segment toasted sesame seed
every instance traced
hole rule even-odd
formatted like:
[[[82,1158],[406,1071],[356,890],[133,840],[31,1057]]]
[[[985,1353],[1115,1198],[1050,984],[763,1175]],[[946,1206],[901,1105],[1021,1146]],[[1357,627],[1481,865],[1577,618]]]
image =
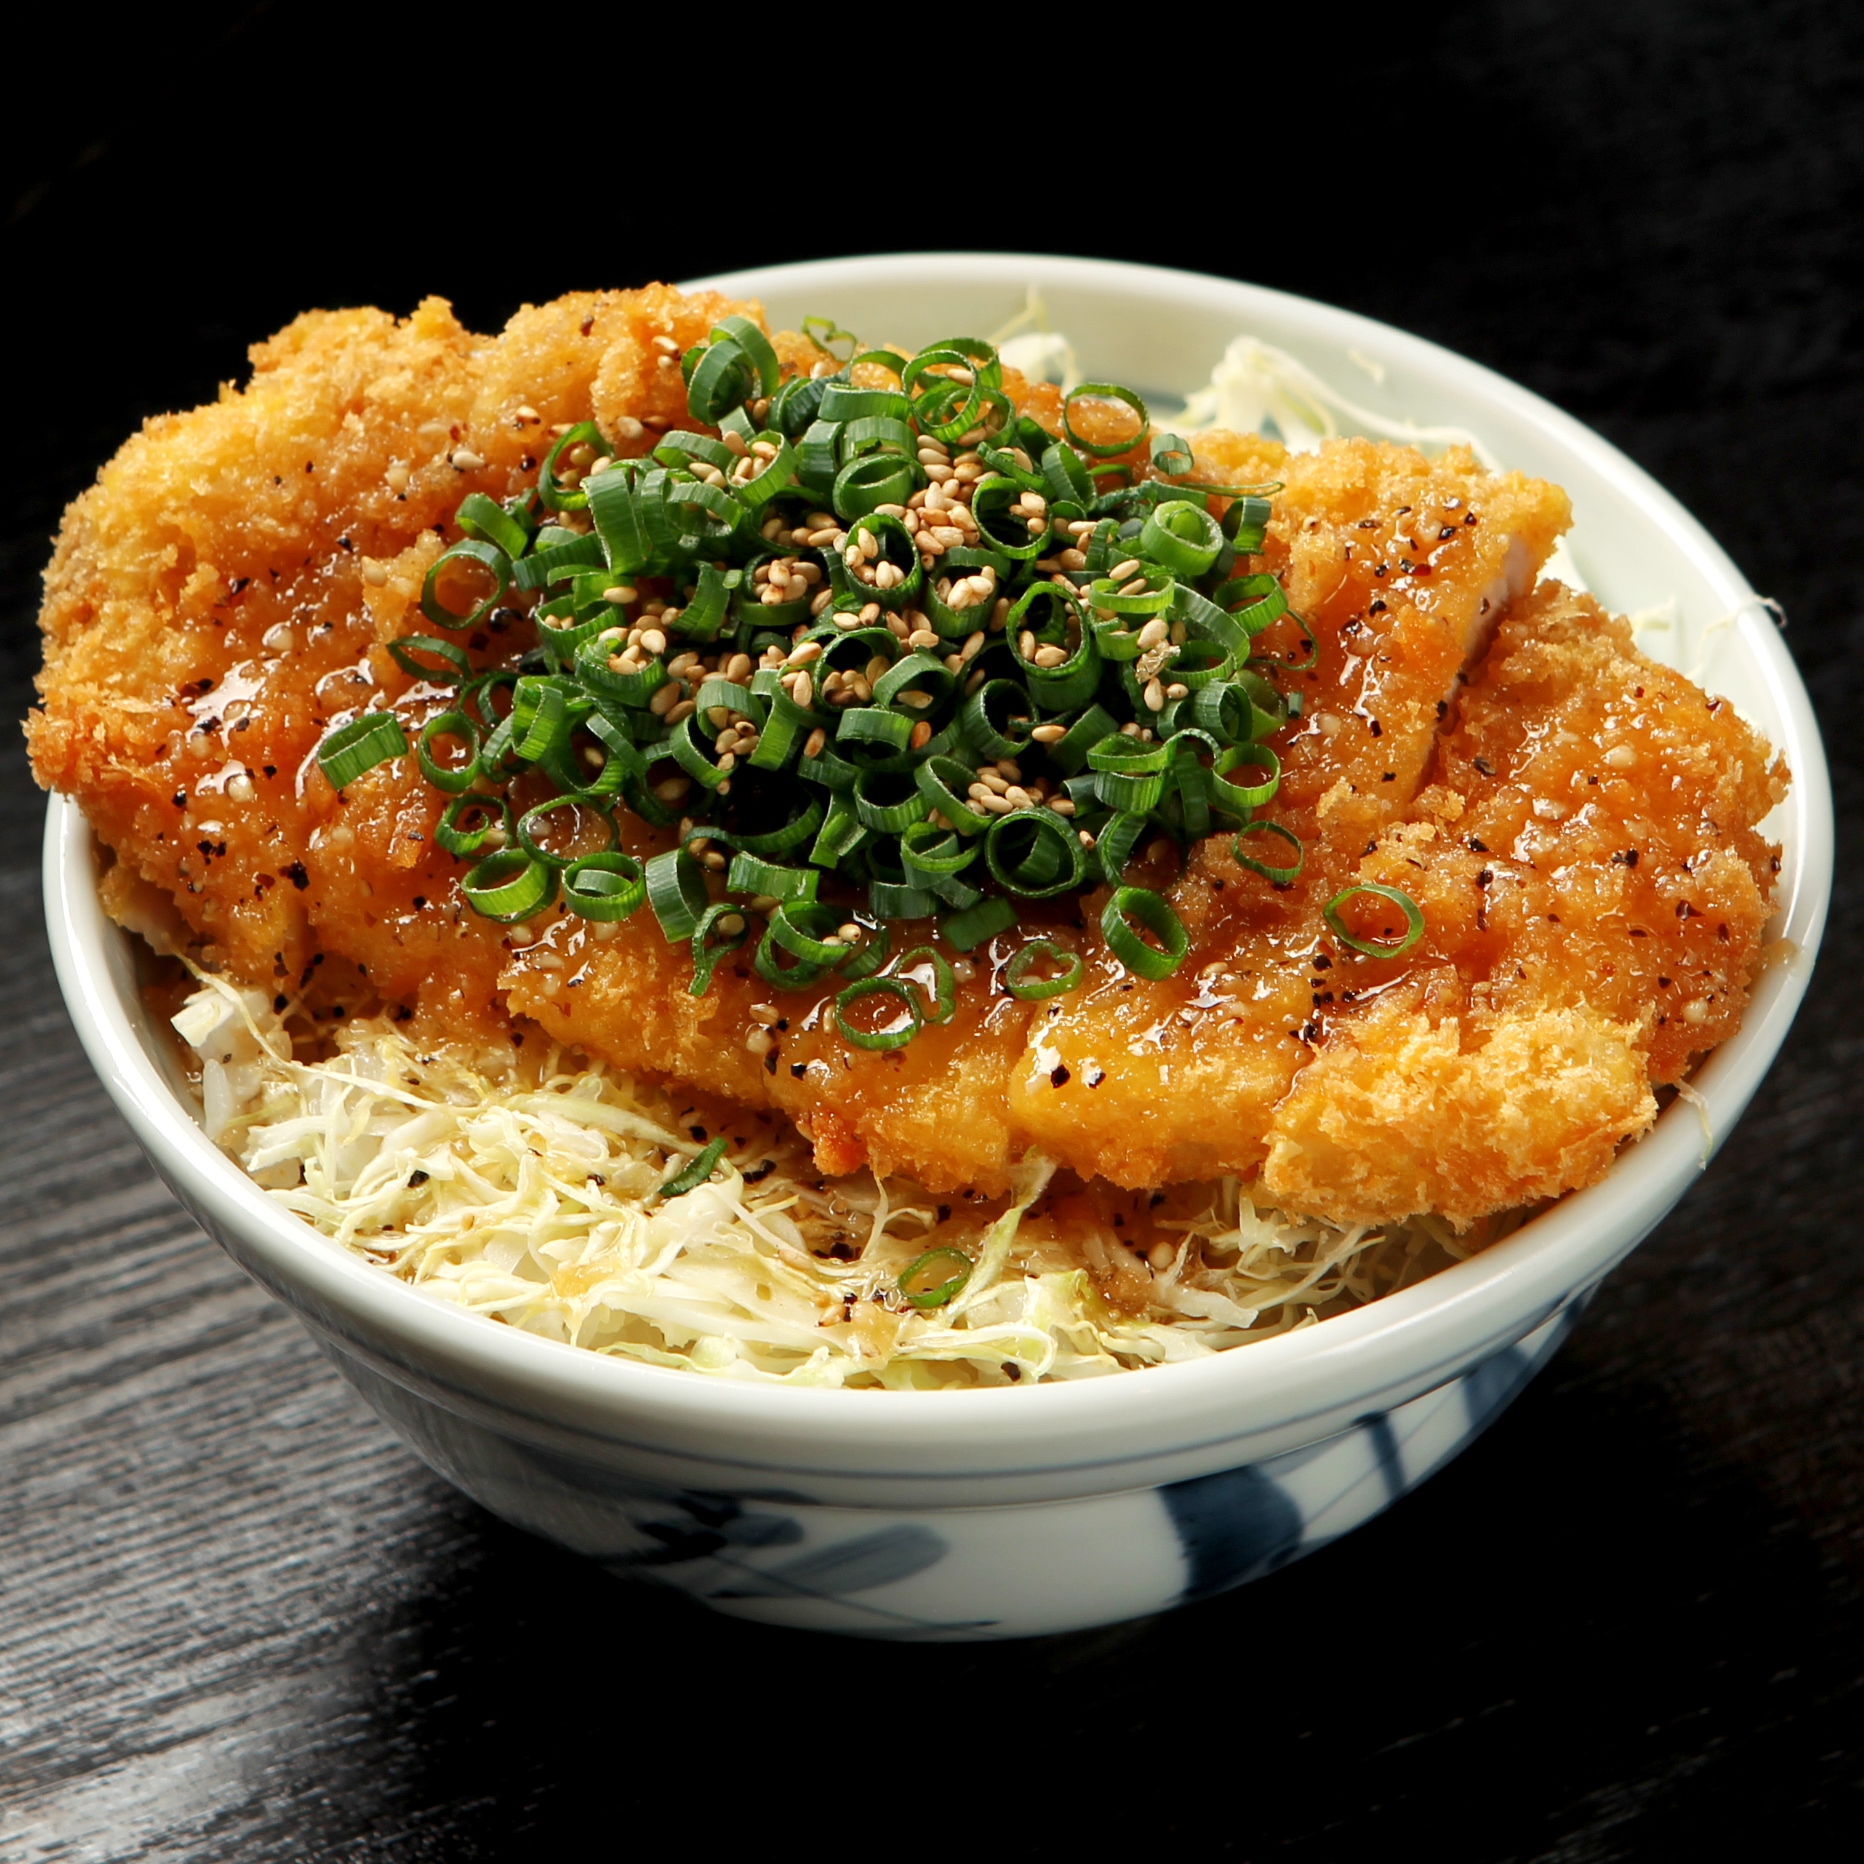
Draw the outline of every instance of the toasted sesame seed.
[[[803,754],[805,758],[812,759],[819,757],[827,744],[827,732],[821,728],[815,728],[810,734],[805,743]]]
[[[756,1027],[745,1033],[744,1046],[750,1053],[760,1056],[767,1054],[773,1048],[775,1040],[767,1028]]]
[[[1059,793],[1046,798],[1046,806],[1055,813],[1068,818],[1076,813],[1076,803],[1064,794]]]
[[[668,643],[666,635],[660,629],[650,628],[643,632],[639,645],[650,656],[657,657],[664,654]]]
[[[677,356],[680,350],[680,346],[674,338],[665,334],[657,334],[652,339],[653,347],[665,354]]]
[[[1059,645],[1045,644],[1039,648],[1031,658],[1038,668],[1049,669],[1062,665],[1067,658],[1066,650]]]
[[[667,778],[655,785],[654,792],[658,799],[667,803],[676,803],[688,794],[692,787],[691,779],[682,775]]]
[[[456,448],[451,456],[451,463],[458,471],[475,471],[486,465],[483,456],[467,448]]]
[[[919,750],[929,743],[933,735],[930,722],[921,720],[913,726],[909,741],[909,749]]]
[[[1154,616],[1141,628],[1138,638],[1138,644],[1142,650],[1148,650],[1164,644],[1168,641],[1169,630],[1167,622],[1162,618]]]
[[[804,667],[819,657],[822,651],[821,642],[813,640],[806,640],[791,650],[784,662],[785,667]]]
[[[631,441],[641,438],[645,430],[642,422],[634,417],[624,415],[616,418],[613,424],[617,437],[624,440]]]
[[[1042,744],[1052,744],[1060,741],[1066,734],[1066,728],[1057,724],[1045,724],[1034,728],[1031,734],[1033,741]]]

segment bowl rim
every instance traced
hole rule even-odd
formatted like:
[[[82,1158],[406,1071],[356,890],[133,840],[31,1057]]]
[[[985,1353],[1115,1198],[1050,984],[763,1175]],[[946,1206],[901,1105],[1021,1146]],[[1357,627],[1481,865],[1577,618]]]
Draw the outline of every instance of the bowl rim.
[[[1116,262],[996,253],[928,252],[808,262],[725,274],[691,282],[741,296],[876,283],[926,285],[958,275],[967,283],[1138,288],[1222,310],[1246,330],[1253,311],[1301,318],[1317,336],[1386,353],[1506,408],[1582,458],[1620,496],[1679,547],[1727,599],[1786,727],[1780,743],[1795,776],[1786,806],[1793,822],[1776,923],[1797,953],[1759,976],[1742,1027],[1696,1073],[1702,1115],[1679,1101],[1591,1187],[1569,1195],[1490,1249],[1352,1313],[1211,1358],[1139,1369],[1140,1374],[1018,1387],[906,1392],[806,1388],[691,1375],[549,1341],[435,1300],[342,1250],[277,1205],[212,1143],[146,1054],[109,978],[108,940],[125,937],[97,903],[94,838],[79,808],[57,794],[49,800],[43,858],[48,929],[60,986],[81,1039],[113,1099],[162,1174],[187,1204],[238,1235],[273,1288],[286,1288],[418,1369],[443,1365],[468,1388],[595,1420],[649,1414],[671,1429],[708,1438],[750,1430],[804,1469],[811,1453],[880,1455],[894,1477],[899,1457],[995,1442],[989,1461],[1066,1454],[1069,1468],[1136,1461],[1146,1452],[1100,1459],[1079,1452],[1099,1434],[1180,1446],[1186,1430],[1234,1436],[1295,1427],[1441,1370],[1444,1376],[1513,1340],[1578,1289],[1595,1284],[1674,1205],[1712,1150],[1732,1126],[1783,1042],[1810,975],[1830,896],[1833,835],[1829,780],[1811,701],[1777,631],[1733,562],[1678,500],[1602,437],[1530,391],[1455,353],[1370,318],[1257,285]]]

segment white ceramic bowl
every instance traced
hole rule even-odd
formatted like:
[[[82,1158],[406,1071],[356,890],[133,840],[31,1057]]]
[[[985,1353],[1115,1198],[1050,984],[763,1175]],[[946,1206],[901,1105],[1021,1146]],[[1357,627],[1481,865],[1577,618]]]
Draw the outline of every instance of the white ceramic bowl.
[[[791,1625],[912,1638],[1014,1637],[1147,1614],[1269,1571],[1378,1513],[1474,1437],[1553,1348],[1600,1281],[1675,1203],[1707,1158],[1703,1121],[1680,1102],[1592,1188],[1569,1197],[1487,1252],[1356,1313],[1211,1359],[1074,1384],[927,1395],[768,1388],[604,1358],[509,1329],[427,1298],[338,1249],[277,1207],[206,1140],[137,994],[134,943],[98,909],[92,835],[76,809],[55,799],[48,814],[44,883],[57,972],[80,1036],[118,1106],[166,1182],[237,1261],[298,1314],[370,1403],[428,1462],[495,1512],[629,1574],[671,1583],[720,1609]],[[1699,1073],[1710,1133],[1726,1135],[1779,1048],[1806,985],[1829,897],[1832,833],[1826,768],[1806,694],[1771,620],[1724,553],[1667,493],[1599,437],[1531,394],[1433,345],[1348,313],[1239,283],[1129,266],[1028,257],[931,254],[781,267],[706,282],[763,299],[775,324],[823,312],[875,338],[909,344],[1002,326],[1033,283],[1093,374],[1179,394],[1198,386],[1232,337],[1247,331],[1285,349],[1377,411],[1471,428],[1504,462],[1556,480],[1574,496],[1574,553],[1586,581],[1616,610],[1675,603],[1669,657],[1729,697],[1789,758],[1795,785],[1774,826],[1784,846],[1778,929],[1798,954],[1761,975],[1743,1027]]]

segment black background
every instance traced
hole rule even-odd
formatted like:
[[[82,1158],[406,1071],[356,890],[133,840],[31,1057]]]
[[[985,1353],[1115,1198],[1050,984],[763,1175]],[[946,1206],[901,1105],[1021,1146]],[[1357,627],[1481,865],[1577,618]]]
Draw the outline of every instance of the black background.
[[[289,1320],[240,1278],[157,1186],[87,1070],[52,987],[36,897],[40,804],[16,742],[0,755],[0,1549],[0,1854],[8,1858],[476,1859],[533,1855],[547,1842],[1070,1852],[1134,1842],[1257,1858],[1611,1859],[1856,1853],[1864,1759],[1864,1254],[1857,1245],[1860,902],[1851,859],[1859,827],[1864,415],[1864,18],[1853,5],[1466,4],[1256,54],[1239,15],[1149,17],[1143,57],[1039,21],[1012,52],[985,17],[949,18],[941,50],[830,42],[805,59],[781,32],[660,16],[685,41],[658,63],[621,20],[586,41],[582,15],[423,25],[401,45],[344,11],[216,6],[113,28],[103,74],[96,17],[39,21],[60,43],[6,112],[3,710],[23,713],[35,658],[36,578],[60,509],[143,414],[194,403],[243,370],[243,348],[307,306],[446,295],[480,328],[558,290],[874,248],[961,245],[1083,252],[1234,274],[1346,305],[1430,336],[1520,379],[1597,427],[1674,489],[1787,612],[1832,754],[1841,833],[1833,931],[1788,1049],[1707,1177],[1610,1285],[1552,1366],[1481,1443],[1392,1514],[1303,1565],[1203,1607],[1116,1630],[1013,1647],[895,1650],[737,1626],[619,1584],[477,1512],[387,1439]],[[771,69],[828,104],[782,121],[759,82]],[[988,70],[988,133],[955,132]]]

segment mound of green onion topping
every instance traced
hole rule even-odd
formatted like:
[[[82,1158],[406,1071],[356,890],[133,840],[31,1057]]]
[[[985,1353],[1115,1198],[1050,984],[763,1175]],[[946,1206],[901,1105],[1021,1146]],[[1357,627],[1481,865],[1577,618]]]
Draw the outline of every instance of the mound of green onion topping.
[[[1014,411],[992,346],[958,337],[908,355],[870,349],[831,372],[785,378],[764,332],[732,316],[682,358],[693,429],[664,432],[645,458],[619,458],[594,422],[562,431],[528,489],[501,503],[475,492],[457,510],[460,538],[431,567],[420,606],[436,633],[404,636],[390,650],[403,669],[456,691],[411,747],[427,780],[450,796],[436,839],[464,862],[463,897],[489,919],[522,922],[557,900],[590,920],[620,920],[646,907],[668,941],[690,946],[698,995],[721,959],[753,938],[756,973],[777,991],[844,979],[835,1020],[857,1047],[894,1048],[953,1010],[951,967],[931,946],[910,954],[931,988],[885,976],[895,922],[934,919],[943,944],[962,953],[1017,924],[1024,905],[1108,884],[1102,932],[1129,970],[1162,979],[1184,962],[1187,934],[1163,894],[1124,880],[1131,857],[1161,832],[1183,846],[1225,826],[1240,862],[1282,886],[1301,871],[1299,838],[1256,814],[1276,796],[1280,762],[1266,739],[1291,713],[1251,644],[1289,609],[1277,578],[1256,568],[1274,487],[1187,483],[1193,456],[1178,435],[1153,433],[1143,399],[1117,384],[1086,384],[1066,398],[1061,438]],[[337,789],[411,746],[392,712],[369,712],[329,733],[318,757]],[[457,640],[528,598],[539,642],[514,664],[477,671]],[[1019,950],[1002,981],[1017,996],[1049,997],[1081,981],[1080,958],[1043,939]],[[618,810],[681,833],[679,846],[642,861],[620,849]],[[1125,404],[1132,426],[1113,444],[1082,437],[1075,420],[1084,400]],[[875,1007],[897,1018],[885,1031],[868,1027]]]

